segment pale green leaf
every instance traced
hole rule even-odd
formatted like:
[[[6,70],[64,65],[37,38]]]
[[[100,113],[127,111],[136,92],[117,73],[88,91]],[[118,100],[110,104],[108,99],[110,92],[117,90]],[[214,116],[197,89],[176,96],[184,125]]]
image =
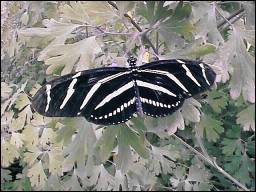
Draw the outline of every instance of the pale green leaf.
[[[253,104],[249,106],[248,107],[237,114],[237,119],[236,121],[237,123],[242,125],[244,131],[251,131],[249,130],[255,131],[255,104]]]
[[[242,150],[242,145],[240,139],[232,139],[224,138],[222,142],[220,143],[223,144],[222,151],[222,153],[228,156],[230,156],[234,154],[235,152],[235,154],[240,155]]]
[[[28,150],[24,155],[24,161],[28,163],[28,165],[32,165],[43,152],[36,146],[31,145],[31,146],[26,147],[28,148]]]
[[[88,1],[86,2],[71,2],[70,5],[65,5],[61,7],[60,8],[62,13],[63,18],[70,20],[77,21],[81,23],[84,23],[97,24],[97,25],[105,23],[110,20],[115,18],[116,16],[114,8],[106,2],[96,1]]]
[[[110,174],[108,172],[103,165],[100,165],[100,169],[98,179],[95,187],[96,191],[101,191],[108,190],[112,189],[114,181],[114,177]]]
[[[45,60],[45,64],[49,66],[46,71],[47,74],[52,74],[58,67],[62,66],[63,70],[61,71],[61,75],[64,75],[70,73],[73,69],[75,65],[75,71],[80,71],[85,70],[91,68],[95,65],[94,61],[95,57],[95,55],[101,52],[101,49],[99,44],[96,40],[95,36],[93,36],[72,44],[60,45],[62,44],[55,45],[50,47],[44,52],[46,56]]]
[[[12,132],[11,137],[10,144],[14,145],[18,148],[22,147],[23,146],[22,135],[22,134],[16,132]]]
[[[198,20],[196,24],[196,30],[197,32],[196,37],[197,39],[202,38],[206,43],[206,41],[218,47],[219,46],[224,43],[224,41],[217,27],[216,15],[216,11],[215,4],[209,5],[210,4],[206,5],[205,3],[199,2],[195,2],[194,7],[194,15],[196,14],[195,19],[199,19]],[[201,12],[195,12],[198,11],[201,10]],[[198,4],[202,4],[203,5],[198,5]],[[201,9],[203,8],[204,10]]]
[[[110,155],[112,150],[113,150],[115,141],[116,141],[116,137],[118,129],[115,127],[108,126],[103,132],[103,134],[98,141],[96,145],[95,149],[99,154],[101,161],[104,162],[108,159]]]
[[[39,161],[31,167],[28,171],[27,175],[30,179],[31,185],[34,186],[38,187],[39,188],[43,188],[47,180],[47,178],[43,168],[42,163],[43,162]]]
[[[147,129],[148,132],[152,132],[155,133],[162,138],[167,137],[168,137],[177,131],[177,129],[181,129],[182,130],[185,128],[184,121],[183,117],[180,111],[178,111],[176,112],[170,116],[165,117],[161,118],[153,118],[147,117],[145,120],[145,125]]]
[[[11,86],[4,82],[1,82],[1,99],[4,99],[9,98],[13,90],[11,87]]]
[[[23,131],[22,138],[22,139],[26,145],[27,146],[36,145],[38,144],[39,136],[39,128],[35,127],[30,124],[29,124],[25,126]]]
[[[181,109],[182,114],[184,118],[185,119],[191,122],[198,122],[200,121],[200,117],[201,115],[198,109],[196,109],[201,107],[201,104],[199,102],[192,98],[190,98],[185,100],[183,105]]]
[[[63,174],[62,168],[62,164],[64,160],[64,156],[63,156],[61,147],[59,145],[55,144],[53,145],[52,145],[51,149],[48,153],[49,159],[49,171],[50,173],[55,175],[62,176]]]
[[[153,171],[156,175],[160,174],[162,172],[165,174],[170,173],[175,166],[175,163],[172,162],[177,160],[176,159],[180,157],[180,155],[176,148],[172,145],[171,144],[163,147],[159,147],[151,146],[152,150],[151,151],[151,157],[149,163],[149,170]],[[172,160],[169,160],[170,159]]]
[[[228,99],[226,95],[226,94],[221,91],[213,90],[215,91],[210,91],[207,98],[207,102],[212,108],[215,112],[220,113],[222,109],[225,109],[228,103]]]
[[[219,137],[220,137],[219,135],[224,132],[224,128],[222,127],[223,123],[222,122],[218,120],[213,118],[212,116],[205,114],[203,115],[202,116],[201,120],[197,125],[196,123],[196,127],[198,130],[199,135],[202,137],[204,136],[204,132],[205,133],[207,140],[211,142],[216,142]]]
[[[6,141],[5,140],[4,138],[1,138],[1,163],[2,167],[7,167],[12,163],[13,163],[14,160],[20,156],[19,152],[15,145],[13,145]]]
[[[12,180],[12,176],[11,175],[10,176],[11,172],[10,170],[1,168],[1,183],[2,185],[5,181],[9,181]]]
[[[16,108],[20,110],[23,109],[23,108],[31,103],[28,97],[25,93],[21,93],[23,94],[20,94],[16,101],[15,105],[15,109]]]
[[[195,165],[193,165],[189,168],[189,172],[187,177],[186,180],[189,181],[203,182],[208,180],[209,176],[209,175],[208,171],[203,168],[201,168]]]

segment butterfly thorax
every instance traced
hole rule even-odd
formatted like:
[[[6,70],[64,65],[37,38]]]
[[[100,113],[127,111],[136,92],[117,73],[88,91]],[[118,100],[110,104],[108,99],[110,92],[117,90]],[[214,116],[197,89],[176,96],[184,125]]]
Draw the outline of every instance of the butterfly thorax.
[[[137,59],[131,56],[127,59],[127,63],[128,62],[130,68],[133,69],[137,68],[136,63],[137,63]]]

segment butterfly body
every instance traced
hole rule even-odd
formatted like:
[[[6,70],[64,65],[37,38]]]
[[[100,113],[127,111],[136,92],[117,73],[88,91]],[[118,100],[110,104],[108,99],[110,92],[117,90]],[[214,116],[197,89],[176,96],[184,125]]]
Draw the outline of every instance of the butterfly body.
[[[156,117],[160,117],[172,114],[176,110],[181,107],[185,99],[204,91],[210,87],[214,82],[216,75],[210,67],[200,61],[180,60],[162,60],[153,62],[139,66],[136,65],[136,59],[132,57],[128,58],[129,67],[108,67],[89,70],[78,72],[60,77],[48,83],[40,89],[33,99],[33,108],[41,114],[46,116],[69,117],[83,116],[89,121],[98,124],[106,125],[123,123],[133,117],[136,113],[141,116],[146,115]]]

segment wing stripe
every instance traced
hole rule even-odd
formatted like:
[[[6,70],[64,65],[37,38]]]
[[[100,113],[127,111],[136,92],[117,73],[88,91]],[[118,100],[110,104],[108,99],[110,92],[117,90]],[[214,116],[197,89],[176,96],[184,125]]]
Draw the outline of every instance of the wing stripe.
[[[202,86],[199,84],[199,83],[192,74],[185,64],[182,64],[182,66],[186,71],[186,75],[200,87]]]
[[[176,97],[176,95],[167,89],[163,87],[157,85],[142,81],[138,80],[136,80],[137,85],[143,87],[149,88],[155,90],[160,91],[174,97]]]
[[[202,68],[202,70],[203,76],[207,84],[210,86],[210,84],[207,78],[205,71],[204,65],[202,63],[198,65]]]
[[[50,95],[51,85],[49,84],[46,85],[47,101],[47,104],[45,110],[45,112],[47,112],[49,108],[49,106],[51,99]]]
[[[157,101],[153,101],[149,99],[141,97],[140,98],[142,102],[142,103],[146,103],[152,105],[156,107],[167,108],[171,108],[172,105],[174,107],[176,105],[177,106],[180,102],[181,101],[177,101],[174,106],[174,103],[173,105],[165,104]]]
[[[80,76],[81,74],[81,72],[79,72],[75,74],[72,78],[76,78]]]
[[[159,70],[140,70],[143,72],[153,73],[158,74],[165,75],[173,81],[180,87],[185,91],[188,92],[188,91],[184,85],[172,74],[168,72]]]
[[[104,105],[112,99],[121,94],[127,90],[133,87],[134,86],[134,82],[132,81],[130,81],[130,82],[121,87],[112,93],[108,95],[96,106],[95,110]]]
[[[67,94],[60,107],[61,110],[66,104],[72,95],[75,91],[75,89],[73,89],[73,88],[77,81],[77,78],[73,79],[68,88]]]
[[[94,85],[93,86],[88,93],[85,98],[81,106],[80,105],[80,110],[83,109],[84,106],[86,105],[93,95],[98,89],[101,85],[113,79],[126,74],[130,73],[130,71],[128,72],[123,72],[107,77],[99,81]]]

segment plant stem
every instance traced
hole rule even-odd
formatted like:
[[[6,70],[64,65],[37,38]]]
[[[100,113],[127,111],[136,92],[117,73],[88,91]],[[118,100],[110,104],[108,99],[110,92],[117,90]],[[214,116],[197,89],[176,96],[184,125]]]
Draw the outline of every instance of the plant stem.
[[[139,32],[143,32],[142,28],[126,13],[125,12],[124,17],[125,17],[129,19],[131,23]],[[158,55],[157,52],[158,52],[154,45],[153,44],[147,36],[146,33],[144,33],[142,34],[142,38],[144,38],[147,42],[149,45],[153,50],[156,55]],[[107,2],[116,9],[118,10],[118,8],[114,2],[110,1]]]
[[[237,186],[246,191],[249,191],[249,189],[234,178],[219,166],[217,164],[215,160],[211,160],[211,159],[206,157],[201,153],[191,146],[184,141],[179,137],[177,135],[173,134],[172,136],[173,136],[182,143],[193,152],[203,159],[205,161],[211,165],[211,166],[215,168],[222,174],[227,178],[237,185]]]
[[[224,20],[220,22],[217,26],[217,28],[221,28],[223,25],[227,23],[227,19],[229,21],[241,13],[244,12],[244,8],[243,8],[239,9],[239,10],[235,12],[231,15],[229,17],[222,19]]]

